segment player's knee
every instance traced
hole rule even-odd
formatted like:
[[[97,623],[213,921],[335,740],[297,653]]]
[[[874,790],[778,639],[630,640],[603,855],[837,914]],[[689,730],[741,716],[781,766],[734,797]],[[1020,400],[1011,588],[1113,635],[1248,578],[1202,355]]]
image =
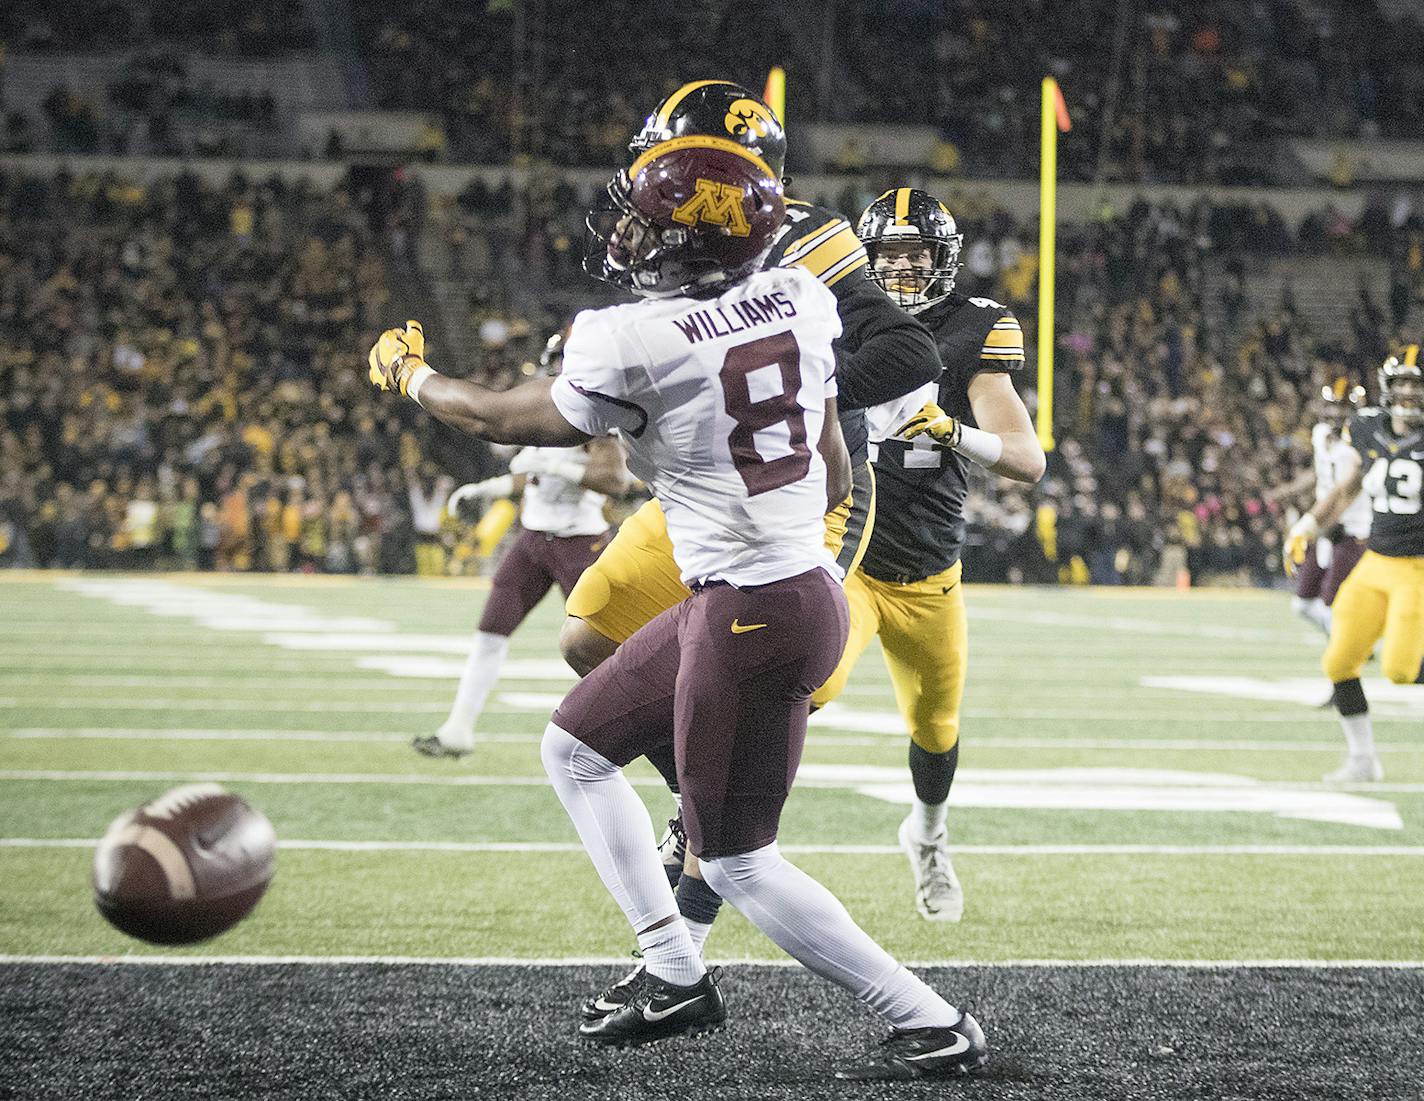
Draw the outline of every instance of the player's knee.
[[[618,767],[602,755],[551,721],[547,726],[540,745],[541,759],[546,771],[557,788],[561,782],[594,782],[618,772]]]
[[[1333,646],[1327,648],[1322,658],[1321,667],[1327,679],[1334,683],[1358,678],[1362,669],[1363,662]]]
[[[764,877],[776,874],[776,870],[784,860],[774,842],[752,852],[722,857],[701,859],[701,871],[703,880],[719,895],[730,900],[746,896],[755,889],[756,883]]]
[[[561,656],[580,677],[586,676],[616,652],[618,644],[592,628],[583,620],[573,617],[567,617],[560,631],[559,642]]]
[[[917,724],[911,731],[911,741],[927,752],[934,754],[944,754],[954,749],[958,742],[959,734],[959,724],[957,719],[949,720],[941,719],[929,723]]]
[[[1387,651],[1382,657],[1381,666],[1383,674],[1393,684],[1414,684],[1421,673],[1420,663],[1410,654],[1395,654]]]

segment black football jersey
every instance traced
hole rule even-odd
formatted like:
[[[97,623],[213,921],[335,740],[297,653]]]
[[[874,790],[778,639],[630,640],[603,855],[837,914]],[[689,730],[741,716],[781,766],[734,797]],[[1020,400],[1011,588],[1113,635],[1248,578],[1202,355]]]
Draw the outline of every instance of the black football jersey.
[[[864,408],[895,398],[937,377],[942,367],[933,337],[915,319],[903,311],[868,277],[868,255],[849,222],[833,211],[792,200],[787,202],[787,218],[769,250],[764,266],[800,266],[822,281],[836,295],[843,332],[836,344],[838,401],[841,428],[854,466],[868,459],[868,435]]]
[[[872,422],[887,438],[871,448],[877,483],[877,512],[869,546],[861,568],[877,580],[902,583],[921,580],[951,567],[959,558],[965,538],[964,502],[967,495],[967,460],[923,434],[908,442],[892,435],[926,401],[933,399],[952,417],[974,426],[968,391],[971,380],[982,371],[1017,372],[1025,361],[1022,329],[1009,308],[989,299],[955,294],[917,316],[935,336],[944,370],[935,384],[907,399],[871,411]]]
[[[1368,548],[1380,554],[1395,557],[1424,556],[1424,428],[1416,428],[1409,434],[1400,437],[1394,433],[1390,416],[1377,409],[1366,409],[1356,416],[1349,426],[1349,441],[1362,458],[1363,491],[1373,502],[1373,516]]]

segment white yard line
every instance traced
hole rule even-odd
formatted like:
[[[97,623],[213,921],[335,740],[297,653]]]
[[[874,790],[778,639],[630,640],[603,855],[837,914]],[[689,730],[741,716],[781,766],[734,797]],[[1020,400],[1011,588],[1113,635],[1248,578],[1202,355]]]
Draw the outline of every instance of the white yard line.
[[[1215,856],[1424,857],[1424,846],[1240,845],[1069,844],[1024,844],[1020,845],[953,845],[952,850],[956,856]],[[323,840],[281,840],[277,847],[292,851],[325,851],[363,853],[382,852],[512,854],[521,853],[583,853],[585,848],[578,842],[474,842]],[[795,855],[904,856],[899,845],[871,844],[781,844],[782,852]],[[98,840],[79,838],[0,838],[0,848],[93,849]]]
[[[1023,611],[969,604],[968,611],[969,619],[1088,630],[1093,632],[1114,631],[1122,633],[1221,640],[1225,639],[1258,642],[1298,642],[1304,633],[1299,630],[1248,628],[1226,625],[1191,623],[1177,623],[1123,616],[1093,616],[1037,610]]]
[[[549,786],[545,776],[449,775],[353,773],[297,773],[177,770],[102,770],[0,769],[0,781],[103,782],[220,782],[283,785],[401,785],[467,787],[518,787]],[[1307,781],[1272,781],[1245,778],[1255,788],[1280,789],[1309,792],[1352,792],[1364,794],[1424,794],[1424,783],[1327,784]],[[800,776],[795,783],[800,788],[848,789],[856,786],[854,778]],[[630,784],[641,786],[664,786],[661,777],[628,776]],[[977,770],[990,779],[1000,770]]]
[[[408,743],[412,735],[354,731],[247,729],[55,727],[31,727],[0,731],[0,735],[20,740],[218,741],[253,742]],[[1115,752],[1189,752],[1200,751],[1290,753],[1311,752],[1337,754],[1342,750],[1340,741],[1299,742],[1259,740],[1239,741],[1220,739],[1115,739],[997,737],[992,735],[972,737],[972,745],[980,749],[1067,750]],[[906,735],[896,733],[848,735],[828,732],[834,727],[812,726],[808,746],[891,747],[901,744]],[[538,745],[542,736],[534,734],[480,732],[476,743]],[[1392,754],[1424,754],[1424,744],[1376,744],[1378,752]],[[507,713],[516,713],[523,709],[511,708]]]
[[[627,969],[627,955],[556,958],[367,956],[169,955],[122,956],[114,955],[44,955],[0,954],[0,965],[207,966],[344,966],[503,967],[556,968],[599,966]],[[908,967],[1010,969],[1158,968],[1224,970],[1253,969],[1329,969],[1424,970],[1424,960],[1338,959],[1274,959],[1232,960],[1128,958],[1112,959],[905,960]],[[799,963],[786,957],[772,958],[721,957],[708,961],[743,966],[800,967]]]
[[[449,711],[446,699],[354,702],[274,699],[270,693],[264,698],[242,699],[177,699],[170,697],[88,700],[64,699],[24,699],[12,696],[0,697],[0,707],[30,710],[222,711],[397,714],[415,712],[435,714]],[[1330,716],[1305,709],[1287,713],[1193,713],[1185,707],[1159,712],[1088,711],[1065,708],[1000,708],[968,707],[962,713],[965,719],[980,721],[1049,720],[1059,722],[1129,723],[1134,724],[1162,723],[1219,724],[1266,723],[1324,723]],[[843,729],[865,734],[853,712],[844,711],[836,718],[814,723],[812,729]],[[1375,714],[1375,724],[1418,723],[1418,717]]]

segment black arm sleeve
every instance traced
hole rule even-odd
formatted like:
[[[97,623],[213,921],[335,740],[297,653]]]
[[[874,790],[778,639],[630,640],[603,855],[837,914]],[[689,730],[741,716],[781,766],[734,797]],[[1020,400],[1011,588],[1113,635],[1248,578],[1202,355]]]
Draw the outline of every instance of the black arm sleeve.
[[[836,344],[838,399],[840,410],[863,408],[890,401],[940,377],[943,367],[934,337],[910,315],[899,308],[877,285],[867,279],[846,280],[850,285],[837,299],[844,334]]]

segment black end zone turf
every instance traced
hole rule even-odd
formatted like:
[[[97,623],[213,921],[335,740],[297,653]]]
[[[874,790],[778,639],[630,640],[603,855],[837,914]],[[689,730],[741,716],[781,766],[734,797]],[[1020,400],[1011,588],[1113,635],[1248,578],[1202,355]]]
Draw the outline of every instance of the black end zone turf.
[[[1419,1043],[1424,970],[1091,968],[941,969],[922,973],[946,997],[976,1013],[990,1039],[992,1062],[979,1077],[955,1082],[858,1085],[833,1080],[834,1061],[878,1040],[883,1031],[867,1010],[799,969],[729,965],[724,980],[730,1015],[726,1032],[625,1053],[592,1049],[575,1039],[577,1002],[613,978],[617,969],[412,966],[165,966],[0,964],[0,1099],[95,1101],[108,1098],[316,1098],[679,1099],[810,1101],[948,1096],[987,1099],[1211,1099],[1394,1101],[1424,1097],[1424,1052]]]

